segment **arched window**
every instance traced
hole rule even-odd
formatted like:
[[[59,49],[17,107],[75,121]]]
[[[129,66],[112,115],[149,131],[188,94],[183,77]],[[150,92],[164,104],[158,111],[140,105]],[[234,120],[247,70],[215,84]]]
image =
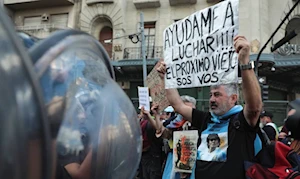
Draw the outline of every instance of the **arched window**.
[[[99,40],[100,42],[104,47],[108,53],[110,58],[112,57],[112,43],[113,33],[113,29],[110,27],[106,26],[102,28],[99,35]],[[109,40],[111,40],[110,42],[106,42]]]

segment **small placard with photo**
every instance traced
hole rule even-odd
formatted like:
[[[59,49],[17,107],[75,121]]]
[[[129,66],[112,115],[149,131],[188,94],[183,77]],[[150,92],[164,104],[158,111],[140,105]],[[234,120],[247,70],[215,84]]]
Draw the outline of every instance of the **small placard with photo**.
[[[196,130],[192,130],[188,131],[175,131],[173,134],[173,158],[174,170],[177,172],[192,173],[192,168],[193,170],[196,161],[197,155],[197,151],[198,131]]]

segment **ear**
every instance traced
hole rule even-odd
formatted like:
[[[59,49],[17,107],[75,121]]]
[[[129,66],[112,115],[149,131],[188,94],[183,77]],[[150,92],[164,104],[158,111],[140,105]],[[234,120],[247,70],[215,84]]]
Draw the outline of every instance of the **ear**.
[[[236,94],[234,94],[230,96],[231,100],[233,103],[234,105],[238,100],[238,95]]]

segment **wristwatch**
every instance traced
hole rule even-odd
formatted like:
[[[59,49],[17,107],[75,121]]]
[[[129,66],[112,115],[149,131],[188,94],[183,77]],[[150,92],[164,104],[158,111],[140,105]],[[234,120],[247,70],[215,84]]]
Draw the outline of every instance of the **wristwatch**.
[[[250,61],[248,64],[244,64],[240,65],[240,69],[243,70],[249,70],[254,68],[254,61]]]

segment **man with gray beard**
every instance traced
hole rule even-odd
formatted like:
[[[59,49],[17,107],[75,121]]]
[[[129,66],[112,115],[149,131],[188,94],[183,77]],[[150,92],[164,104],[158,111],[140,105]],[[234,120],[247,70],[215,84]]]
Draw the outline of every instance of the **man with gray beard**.
[[[261,111],[262,105],[260,89],[259,85],[249,58],[250,52],[250,43],[242,36],[238,36],[234,38],[234,45],[237,53],[241,71],[243,92],[245,103],[244,107],[237,105],[238,97],[238,84],[223,84],[211,86],[210,91],[210,112],[199,111],[183,103],[178,93],[177,89],[166,89],[166,94],[169,101],[177,113],[181,114],[183,118],[191,122],[193,127],[197,127],[199,134],[196,167],[196,178],[207,178],[214,179],[223,178],[238,179],[245,178],[244,161],[252,161],[261,148],[261,141],[257,134],[259,127],[259,116]],[[216,156],[204,157],[212,154],[208,148],[209,138],[212,134],[217,135],[219,139],[218,153],[223,153],[221,158]],[[166,73],[166,67],[163,62],[157,69],[163,80]]]

